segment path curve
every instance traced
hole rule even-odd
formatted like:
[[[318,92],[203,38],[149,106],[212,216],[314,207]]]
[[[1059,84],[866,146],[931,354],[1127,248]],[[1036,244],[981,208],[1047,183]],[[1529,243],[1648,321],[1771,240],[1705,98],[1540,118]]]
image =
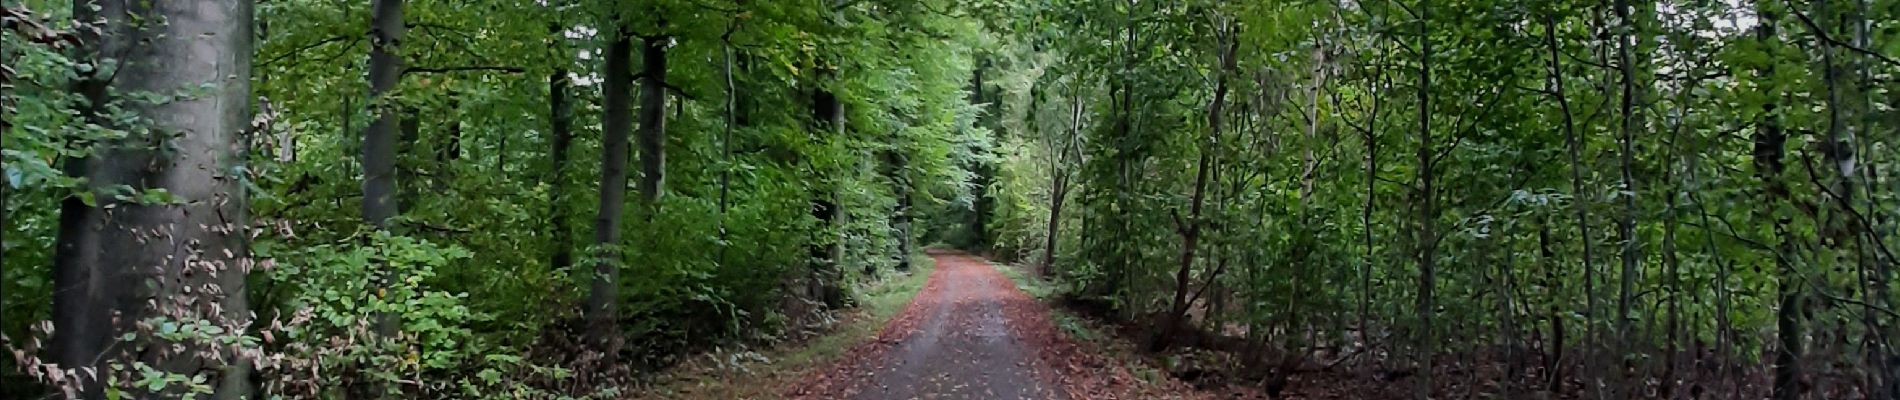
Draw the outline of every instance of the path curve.
[[[982,258],[959,253],[932,251],[937,266],[925,286],[903,312],[888,323],[877,339],[854,348],[835,367],[818,373],[793,389],[788,397],[803,399],[1069,399],[1056,383],[1064,381],[1038,357],[1038,345],[1018,337],[1027,325],[1047,324],[1046,315],[1028,315],[1047,311]]]

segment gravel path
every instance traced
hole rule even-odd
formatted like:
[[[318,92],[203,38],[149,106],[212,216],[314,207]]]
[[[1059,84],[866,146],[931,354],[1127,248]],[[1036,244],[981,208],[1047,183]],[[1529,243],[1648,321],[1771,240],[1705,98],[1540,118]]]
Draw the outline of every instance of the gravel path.
[[[881,400],[892,399],[1068,399],[1054,382],[1054,372],[1043,365],[1033,344],[1016,336],[1024,323],[1046,323],[1046,316],[1021,316],[1029,310],[1044,310],[980,257],[953,253],[932,253],[937,265],[929,281],[909,306],[889,323],[879,339],[851,352],[835,370],[815,378],[823,382],[808,383],[809,391],[793,397],[808,398]]]

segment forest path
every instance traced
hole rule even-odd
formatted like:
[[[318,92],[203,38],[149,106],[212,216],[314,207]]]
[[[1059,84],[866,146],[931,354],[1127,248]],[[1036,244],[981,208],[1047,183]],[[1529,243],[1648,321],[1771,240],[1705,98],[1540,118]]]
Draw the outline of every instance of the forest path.
[[[1046,315],[1025,315],[1049,312],[981,257],[959,253],[931,251],[936,267],[927,284],[902,313],[892,319],[875,340],[855,347],[834,369],[812,375],[791,398],[911,399],[1067,399],[1057,385],[1053,370],[1042,366],[1033,344],[1018,336],[1018,332],[1043,331],[1022,329],[1026,324],[1047,323]]]

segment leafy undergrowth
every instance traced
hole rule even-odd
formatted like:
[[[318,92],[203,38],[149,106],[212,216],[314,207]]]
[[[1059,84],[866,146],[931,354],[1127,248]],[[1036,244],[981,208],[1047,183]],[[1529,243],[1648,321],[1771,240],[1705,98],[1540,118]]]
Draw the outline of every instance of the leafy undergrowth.
[[[935,267],[933,259],[925,256],[914,256],[910,273],[892,275],[863,289],[860,307],[849,311],[825,333],[800,342],[785,343],[773,348],[760,350],[740,349],[720,349],[691,359],[656,379],[653,387],[638,391],[634,398],[689,399],[776,399],[784,387],[801,378],[804,372],[832,364],[855,345],[874,338],[885,324],[904,309],[924,286]]]
[[[1018,336],[1035,343],[1044,362],[1059,371],[1060,383],[1074,399],[1185,399],[1250,398],[1258,395],[1252,391],[1241,389],[1218,392],[1200,391],[1157,368],[1140,356],[1133,342],[1112,334],[1114,328],[1093,320],[1079,316],[1066,309],[1047,306],[1058,292],[1052,283],[1034,276],[1026,271],[1027,267],[998,265],[997,269],[1003,272],[1024,292],[1036,298],[1035,306],[1043,309],[1014,314],[1028,319],[1019,326]],[[1047,321],[1036,321],[1045,315]]]
[[[1034,275],[1029,266],[999,265],[998,269],[1047,308],[1051,326],[1061,332],[1054,345],[1044,344],[1044,360],[1067,369],[1067,375],[1079,375],[1108,382],[1094,382],[1075,398],[1102,399],[1360,399],[1409,398],[1419,385],[1419,377],[1408,369],[1390,369],[1374,365],[1353,364],[1362,368],[1331,368],[1336,362],[1307,359],[1279,388],[1277,397],[1268,393],[1266,382],[1235,377],[1234,365],[1241,364],[1234,353],[1179,346],[1161,354],[1143,353],[1135,343],[1142,329],[1132,322],[1108,322],[1085,316],[1070,308],[1050,305],[1061,303],[1058,284]],[[1587,399],[1584,382],[1574,372],[1585,367],[1575,360],[1565,366],[1569,372],[1560,395],[1542,389],[1548,378],[1540,367],[1548,361],[1531,355],[1515,373],[1507,373],[1505,356],[1497,349],[1440,355],[1433,388],[1434,398],[1492,398]],[[1764,366],[1751,366],[1735,372],[1730,381],[1707,371],[1685,371],[1676,394],[1697,398],[1766,398],[1769,394],[1770,371]],[[1832,382],[1817,390],[1825,398],[1866,398],[1845,382]],[[1660,382],[1648,381],[1639,389],[1645,398],[1663,397]],[[1035,340],[1036,333],[1018,335]],[[1184,374],[1197,376],[1193,379],[1181,378]]]

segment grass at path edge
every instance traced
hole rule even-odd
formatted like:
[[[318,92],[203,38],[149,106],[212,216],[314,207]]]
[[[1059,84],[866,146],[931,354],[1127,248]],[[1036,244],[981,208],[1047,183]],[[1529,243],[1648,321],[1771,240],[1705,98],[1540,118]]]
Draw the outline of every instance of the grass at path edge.
[[[757,357],[749,361],[725,363],[718,353],[704,355],[670,373],[670,378],[638,398],[693,399],[764,399],[777,398],[780,391],[811,370],[831,365],[842,355],[858,344],[873,340],[890,319],[902,312],[927,282],[935,267],[934,259],[924,255],[915,255],[908,275],[888,275],[881,281],[862,288],[859,307],[847,311],[840,321],[824,333],[805,341],[758,351]]]

